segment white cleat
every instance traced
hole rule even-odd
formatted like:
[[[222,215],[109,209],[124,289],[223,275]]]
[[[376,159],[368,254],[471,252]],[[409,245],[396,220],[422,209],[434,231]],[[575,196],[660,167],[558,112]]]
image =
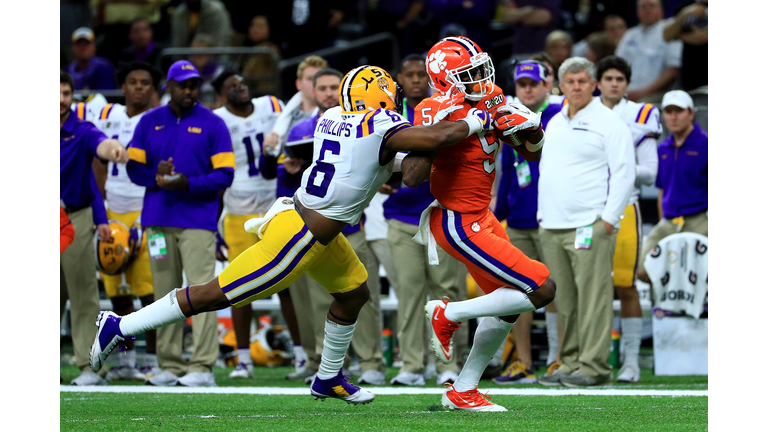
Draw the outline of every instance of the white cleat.
[[[127,338],[120,333],[119,325],[121,318],[113,312],[107,311],[101,311],[95,324],[98,328],[94,342],[91,346],[89,361],[92,371],[97,372],[101,369],[106,359],[118,344],[124,341]]]
[[[245,379],[250,378],[254,376],[254,369],[253,364],[247,364],[241,362],[237,364],[235,369],[229,374],[229,378],[238,379]]]
[[[640,379],[640,368],[634,365],[629,365],[625,364],[620,370],[617,376],[616,382],[620,382],[637,383]]]

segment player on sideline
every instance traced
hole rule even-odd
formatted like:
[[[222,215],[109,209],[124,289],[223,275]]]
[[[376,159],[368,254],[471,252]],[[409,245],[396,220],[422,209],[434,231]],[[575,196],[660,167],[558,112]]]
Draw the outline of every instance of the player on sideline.
[[[642,313],[635,281],[640,255],[642,239],[642,222],[639,201],[642,185],[653,186],[655,181],[658,169],[657,139],[662,131],[659,110],[650,104],[632,102],[625,98],[632,71],[631,67],[622,57],[610,56],[601,60],[596,66],[597,83],[602,95],[598,97],[604,105],[616,112],[629,127],[635,147],[636,174],[635,185],[627,206],[624,211],[616,240],[616,246],[613,261],[613,276],[614,286],[621,305],[621,348],[622,366],[617,375],[617,382],[638,382],[640,378],[640,370],[638,360],[642,334]]]
[[[255,235],[244,230],[243,225],[247,220],[264,216],[274,202],[277,188],[277,159],[264,153],[262,149],[265,135],[271,131],[277,118],[284,108],[282,102],[272,95],[251,99],[246,85],[240,75],[233,71],[223,71],[212,83],[218,94],[225,99],[225,105],[212,111],[224,120],[231,136],[233,149],[235,156],[235,171],[233,183],[224,193],[223,201],[226,214],[223,221],[223,238],[228,248],[227,258],[230,263],[258,240]],[[253,376],[253,364],[250,353],[250,335],[252,316],[252,309],[248,307],[236,308],[232,307],[232,317],[237,345],[238,361],[235,370],[230,373],[229,378],[248,378]]]
[[[315,128],[314,163],[303,175],[302,184],[294,198],[279,197],[265,217],[248,221],[246,231],[257,233],[260,240],[239,256],[216,278],[207,283],[177,289],[148,307],[123,317],[107,311],[100,312],[96,323],[98,329],[90,355],[91,368],[97,372],[117,344],[139,333],[183,320],[201,312],[219,310],[233,305],[242,306],[284,289],[305,272],[320,283],[334,298],[326,317],[324,347],[319,370],[311,386],[311,394],[317,398],[339,398],[349,403],[363,404],[374,400],[374,394],[349,383],[342,374],[342,365],[354,331],[357,316],[369,297],[366,270],[341,232],[349,223],[358,223],[366,206],[395,169],[404,164],[408,170],[419,157],[397,155],[398,151],[431,151],[456,143],[469,136],[491,129],[491,116],[486,112],[474,109],[464,112],[465,117],[427,127],[413,127],[398,113],[403,109],[399,89],[389,74],[381,68],[365,65],[351,71],[343,78],[340,90],[341,106],[329,109]],[[445,100],[436,113],[441,119],[460,107],[461,97]]]
[[[433,236],[437,243],[452,256],[464,263],[472,276],[486,295],[464,301],[448,303],[448,299],[428,301],[425,307],[431,325],[433,348],[441,361],[448,363],[453,355],[452,337],[461,322],[467,319],[483,317],[476,331],[472,348],[458,379],[442,396],[442,404],[448,408],[470,411],[508,411],[503,407],[492,403],[477,389],[482,373],[509,333],[520,313],[534,310],[549,304],[555,297],[555,284],[549,277],[549,270],[541,263],[526,256],[510,242],[505,230],[489,209],[499,143],[495,135],[481,132],[469,136],[456,145],[442,149],[435,154],[431,170],[420,170],[420,179],[430,178],[431,191],[437,200],[422,213],[419,242],[434,244],[429,237]],[[474,108],[492,113],[498,111],[511,113],[503,117],[505,124],[495,126],[507,135],[520,130],[534,131],[526,143],[516,146],[515,150],[527,160],[539,160],[544,139],[540,116],[521,106],[508,104],[500,88],[493,83],[495,74],[491,58],[469,39],[464,37],[447,37],[434,45],[427,54],[427,69],[431,84],[438,92],[416,106],[416,124],[431,124],[438,120],[432,117],[441,100],[457,91],[466,92],[466,100],[461,109],[452,113],[446,120],[454,120]]]
[[[160,71],[149,64],[142,62],[130,62],[119,69],[116,74],[117,79],[125,97],[125,105],[108,103],[92,122],[106,135],[126,144],[130,142],[137,124],[144,114],[152,108],[151,103],[152,97],[162,75]],[[138,255],[122,275],[111,275],[101,274],[106,293],[112,303],[114,312],[122,316],[134,311],[133,295],[138,296],[143,308],[154,301],[154,289],[146,235],[144,233]],[[107,180],[102,185],[106,192],[107,216],[109,220],[117,220],[129,227],[140,224],[140,215],[142,210],[145,187],[134,184],[128,176],[125,165],[109,162],[107,166],[100,162],[94,167],[102,172],[96,178]],[[120,356],[120,365],[111,369],[107,375],[107,380],[145,380],[160,372],[156,352],[156,331],[149,331],[146,336],[146,354],[142,368],[137,368],[136,353],[132,341],[126,344],[127,350],[125,354]],[[128,289],[124,290],[122,284],[128,284]]]

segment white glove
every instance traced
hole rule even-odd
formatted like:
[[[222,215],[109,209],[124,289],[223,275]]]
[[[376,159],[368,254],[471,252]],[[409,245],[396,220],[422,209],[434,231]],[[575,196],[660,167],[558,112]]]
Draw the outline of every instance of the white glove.
[[[491,131],[493,128],[492,123],[493,123],[491,114],[486,111],[479,110],[475,108],[473,108],[468,111],[466,118],[460,119],[468,124],[470,130],[467,136],[468,137],[476,133],[482,133]]]
[[[452,96],[447,95],[443,96],[439,96],[434,99],[440,103],[437,109],[435,116],[434,123],[438,122],[448,117],[452,113],[463,108],[464,99],[466,94],[462,92],[463,93],[458,93]]]
[[[497,113],[510,113],[498,118],[494,121],[496,129],[501,130],[504,136],[508,136],[521,130],[526,130],[537,131],[541,126],[541,118],[540,114],[534,113],[526,107],[522,105],[508,103],[498,108]]]

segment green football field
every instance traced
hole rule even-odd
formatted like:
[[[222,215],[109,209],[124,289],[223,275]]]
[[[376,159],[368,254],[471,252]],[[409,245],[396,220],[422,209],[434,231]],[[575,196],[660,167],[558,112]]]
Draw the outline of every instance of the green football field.
[[[285,381],[284,376],[292,367],[257,368],[255,378],[246,381],[230,380],[227,376],[231,368],[214,369],[218,387],[203,389],[168,388],[147,386],[140,382],[111,383],[105,387],[78,388],[64,385],[60,388],[60,430],[97,431],[115,430],[192,431],[204,430],[305,431],[336,430],[464,430],[607,431],[694,431],[707,430],[708,408],[708,377],[655,377],[650,369],[643,369],[641,383],[622,384],[582,390],[544,387],[539,385],[499,386],[488,380],[481,381],[480,388],[510,412],[502,413],[481,413],[449,412],[440,406],[441,389],[431,381],[424,387],[367,386],[377,395],[372,404],[355,407],[338,400],[315,401],[309,394],[308,386],[301,383]],[[79,373],[74,366],[62,366],[62,378],[66,384]],[[388,381],[398,370],[390,368],[387,374]],[[433,394],[403,394],[412,392]]]

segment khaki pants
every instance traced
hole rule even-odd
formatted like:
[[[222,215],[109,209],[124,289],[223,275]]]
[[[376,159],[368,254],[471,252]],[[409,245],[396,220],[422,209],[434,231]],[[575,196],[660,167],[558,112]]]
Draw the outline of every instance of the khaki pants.
[[[538,261],[543,262],[543,256],[539,232],[538,228],[524,229],[518,229],[507,227],[506,231],[512,244],[520,250],[528,257]]]
[[[216,241],[215,232],[199,229],[185,229],[170,227],[148,226],[148,235],[155,233],[163,233],[166,243],[167,257],[150,262],[154,281],[155,298],[159,299],[176,288],[181,288],[183,283],[182,269],[186,275],[188,284],[195,285],[206,283],[215,277],[215,249]],[[180,376],[192,372],[211,372],[218,355],[217,312],[208,312],[192,316],[192,331],[194,343],[194,352],[188,364],[182,360],[183,322],[157,328],[157,354],[160,367]]]
[[[582,376],[600,381],[610,378],[611,368],[609,361],[613,315],[613,283],[611,274],[617,229],[609,236],[602,220],[598,219],[593,225],[591,249],[576,249],[574,244],[576,229],[539,229],[544,260],[550,269],[552,279],[557,283],[557,294],[554,300],[558,311],[558,319],[562,327],[561,359],[563,363],[562,371],[569,374],[578,370]]]
[[[678,225],[673,224],[671,220],[665,219],[660,220],[653,228],[650,233],[643,246],[640,258],[640,264],[643,265],[646,256],[661,240],[668,236],[681,232],[691,232],[703,235],[708,237],[708,217],[707,212],[702,212],[697,214],[683,217],[683,227],[678,232]]]
[[[386,372],[381,343],[382,327],[382,319],[380,307],[380,295],[381,289],[378,268],[372,252],[365,238],[365,230],[361,230],[346,237],[356,254],[365,266],[368,273],[367,283],[370,293],[370,298],[360,311],[351,345],[356,354],[361,358],[360,367],[361,373],[370,370],[379,370],[382,374]]]
[[[387,239],[378,239],[376,240],[369,240],[368,244],[373,253],[374,264],[377,269],[377,275],[378,273],[378,268],[379,264],[384,267],[391,289],[396,289],[397,282],[395,277],[396,271],[393,260],[389,244]]]
[[[70,300],[70,313],[73,343],[77,366],[82,371],[89,367],[89,361],[90,347],[95,339],[97,328],[94,324],[100,311],[99,298],[93,242],[93,224],[91,207],[68,214],[75,231],[75,236],[73,242],[60,257],[60,311],[63,316],[67,298]]]
[[[424,373],[425,360],[431,353],[429,349],[429,336],[424,308],[428,297],[433,300],[448,296],[454,301],[465,299],[466,293],[462,298],[458,284],[458,270],[459,262],[442,249],[438,248],[439,266],[428,265],[427,247],[417,243],[411,238],[418,232],[418,226],[406,223],[393,219],[389,219],[388,239],[396,271],[398,307],[398,323],[397,336],[403,365],[400,371],[415,373]],[[467,339],[468,326],[464,323],[454,337],[454,357],[448,365],[436,361],[436,366],[439,373],[450,370],[459,373],[457,360],[463,354],[457,348],[464,347],[466,343],[461,344],[456,340]]]

